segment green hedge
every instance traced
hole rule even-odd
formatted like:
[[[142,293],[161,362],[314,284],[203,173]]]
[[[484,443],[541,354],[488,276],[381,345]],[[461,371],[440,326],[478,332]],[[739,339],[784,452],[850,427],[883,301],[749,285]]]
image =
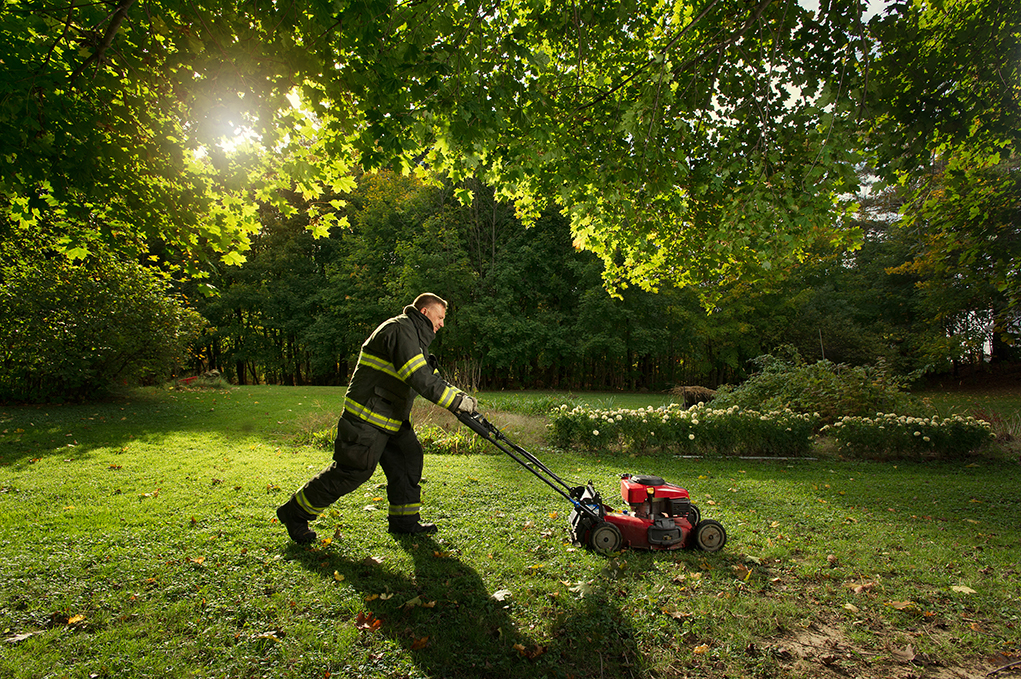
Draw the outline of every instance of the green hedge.
[[[722,410],[701,404],[685,410],[678,403],[659,408],[629,409],[591,409],[580,406],[570,409],[565,405],[553,411],[550,424],[551,443],[562,448],[579,447],[636,454],[657,450],[667,451],[677,454],[705,455],[798,456],[807,454],[811,449],[819,415],[796,413],[789,409],[763,412],[734,406]]]

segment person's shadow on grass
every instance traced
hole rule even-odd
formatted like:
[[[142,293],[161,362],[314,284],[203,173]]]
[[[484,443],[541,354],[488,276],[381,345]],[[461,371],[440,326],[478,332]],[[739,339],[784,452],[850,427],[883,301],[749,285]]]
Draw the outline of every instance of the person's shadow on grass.
[[[362,635],[381,634],[408,651],[416,664],[426,675],[440,677],[530,677],[558,674],[543,656],[545,651],[516,628],[507,611],[514,605],[512,598],[501,600],[488,591],[478,573],[458,559],[445,553],[445,547],[426,535],[396,538],[414,561],[414,574],[396,573],[386,562],[358,561],[332,550],[301,550],[296,557],[306,568],[326,578],[343,577],[343,582],[361,592],[363,610],[353,622]]]

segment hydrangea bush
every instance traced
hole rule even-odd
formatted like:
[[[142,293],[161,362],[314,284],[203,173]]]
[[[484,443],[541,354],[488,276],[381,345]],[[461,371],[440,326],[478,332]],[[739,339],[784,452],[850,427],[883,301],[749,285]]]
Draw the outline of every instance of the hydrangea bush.
[[[947,417],[915,417],[886,413],[878,413],[873,417],[846,416],[822,428],[821,433],[836,442],[838,452],[849,456],[926,458],[931,457],[962,457],[985,447],[994,437],[991,425],[987,422],[970,416],[954,415]]]
[[[629,409],[592,409],[581,406],[573,408],[563,405],[553,411],[550,420],[550,438],[553,445],[563,448],[575,446],[591,449],[638,453],[660,450],[681,454],[704,455],[796,456],[806,454],[811,448],[818,415],[798,414],[789,409],[763,412],[735,407],[719,409],[700,404],[686,410],[678,403],[659,408]]]
[[[549,424],[551,444],[561,448],[576,447],[595,450],[638,454],[659,451],[682,455],[765,456],[788,457],[802,456],[811,452],[821,418],[818,413],[804,414],[790,410],[759,411],[732,406],[723,409],[701,404],[686,410],[679,403],[664,407],[637,409],[597,409],[562,405],[552,411]],[[922,459],[937,457],[960,457],[983,449],[993,438],[991,424],[969,416],[923,417],[878,413],[874,417],[846,416],[818,430],[819,434],[834,441],[838,453],[851,457],[896,457]]]

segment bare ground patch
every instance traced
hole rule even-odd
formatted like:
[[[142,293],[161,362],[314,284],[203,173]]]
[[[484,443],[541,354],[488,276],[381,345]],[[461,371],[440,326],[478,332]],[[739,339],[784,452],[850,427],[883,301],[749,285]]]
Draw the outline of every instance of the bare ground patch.
[[[991,675],[1004,677],[1021,670],[1021,666],[1011,668],[1006,666],[1019,659],[998,653],[991,653],[985,657],[969,657],[945,660],[926,653],[916,652],[910,636],[919,634],[934,635],[933,631],[910,633],[893,632],[880,636],[875,645],[865,649],[847,637],[841,622],[812,622],[808,627],[797,630],[775,642],[772,650],[788,671],[788,676],[816,679],[834,679],[850,677],[857,679],[983,679]],[[937,646],[953,645],[954,641],[945,633],[937,633],[946,637]]]

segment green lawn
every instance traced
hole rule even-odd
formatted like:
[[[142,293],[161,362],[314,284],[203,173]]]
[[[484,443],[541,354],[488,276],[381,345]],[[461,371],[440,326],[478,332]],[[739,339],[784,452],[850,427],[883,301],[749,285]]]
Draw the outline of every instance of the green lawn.
[[[730,541],[720,553],[631,551],[607,559],[568,544],[566,503],[502,454],[426,457],[425,517],[442,525],[436,538],[396,539],[385,532],[385,479],[380,473],[313,525],[325,540],[311,549],[290,545],[272,510],[329,459],[325,451],[296,445],[299,435],[333,420],[343,392],[336,388],[247,387],[220,391],[138,391],[127,400],[93,405],[0,407],[0,677],[786,677],[978,677],[1021,656],[1021,509],[1018,464],[981,458],[957,463],[889,464],[833,460],[778,462],[617,456],[547,450],[526,432],[532,450],[568,480],[593,480],[609,503],[621,507],[616,480],[622,472],[657,474],[687,487],[706,517],[724,522]],[[630,407],[663,402],[659,395],[581,395],[584,403]],[[1007,418],[1017,413],[1018,398],[994,406]]]

